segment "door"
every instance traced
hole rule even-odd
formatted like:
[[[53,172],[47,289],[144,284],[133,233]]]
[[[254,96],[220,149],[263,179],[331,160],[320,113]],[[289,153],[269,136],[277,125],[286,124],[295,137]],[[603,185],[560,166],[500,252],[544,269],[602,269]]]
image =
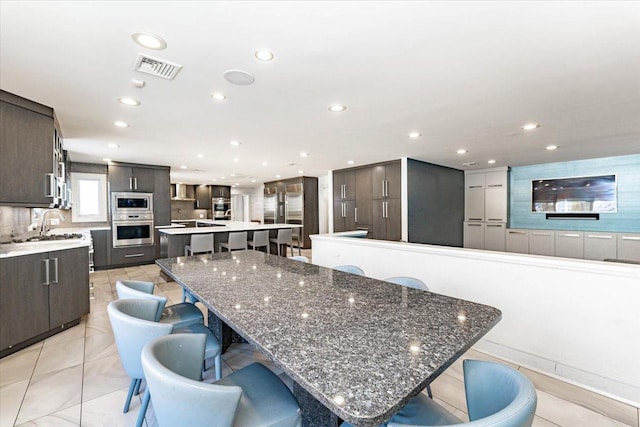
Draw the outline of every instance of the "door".
[[[26,255],[0,259],[0,349],[4,349],[49,330],[49,288],[45,283],[45,268],[48,254],[44,253]]]
[[[212,205],[212,201],[210,187],[206,185],[196,185],[195,188],[195,209],[211,209]]]
[[[508,199],[506,187],[501,187],[499,188],[488,188],[484,190],[485,218],[486,222],[507,222],[507,201]],[[476,190],[469,190],[469,192],[478,191]]]
[[[584,257],[584,235],[582,232],[566,231],[555,231],[555,256],[560,257],[583,259]]]
[[[385,165],[379,165],[371,167],[372,177],[372,199],[381,199],[386,197],[386,169]]]
[[[355,170],[346,170],[333,173],[334,180],[333,189],[334,199],[350,200],[354,200],[356,191],[355,187],[356,183],[355,178]]]
[[[372,206],[373,206],[372,213],[373,217],[372,224],[369,237],[375,239],[385,240],[387,233],[386,210],[385,200],[374,200]]]
[[[51,276],[51,283],[49,287],[50,328],[54,328],[72,321],[89,312],[89,256],[87,246],[78,248],[59,251],[49,253]]]
[[[595,233],[590,232],[585,233],[584,242],[584,259],[594,260],[617,259],[616,235],[612,233]]]
[[[355,193],[356,198],[355,205],[355,221],[358,228],[362,225],[368,226],[372,224],[372,205],[373,201],[372,196],[372,168],[363,168],[357,170],[355,173],[355,184],[356,188]]]
[[[401,206],[400,199],[389,199],[385,201],[386,205],[386,214],[387,218],[386,229],[386,240],[395,241],[400,241],[402,236],[401,219]]]
[[[474,249],[484,249],[484,224],[480,223],[466,222],[464,225],[464,247]]]
[[[155,175],[154,177],[155,172],[154,169],[148,168],[139,168],[135,167],[131,169],[132,177],[132,182],[133,186],[132,191],[147,192],[154,193]]]
[[[506,224],[488,223],[490,224],[485,224],[484,249],[486,250],[501,251],[505,251],[505,232]]]
[[[617,259],[632,261],[640,261],[640,234],[620,233],[622,234],[618,234],[617,245]]]
[[[529,254],[529,240],[528,231],[522,230],[509,229],[506,234],[505,250],[508,252]]]
[[[108,170],[108,174],[109,188],[111,192],[128,191],[132,191],[133,187],[132,174],[131,168],[126,166],[109,165]]]
[[[386,194],[386,197],[390,198],[401,199],[401,166],[400,161],[385,165]]]
[[[485,209],[485,190],[481,188],[474,188],[465,190],[465,221],[484,221]]]
[[[549,231],[530,231],[529,236],[529,254],[539,255],[554,256],[555,254],[555,247],[554,236],[553,232]]]

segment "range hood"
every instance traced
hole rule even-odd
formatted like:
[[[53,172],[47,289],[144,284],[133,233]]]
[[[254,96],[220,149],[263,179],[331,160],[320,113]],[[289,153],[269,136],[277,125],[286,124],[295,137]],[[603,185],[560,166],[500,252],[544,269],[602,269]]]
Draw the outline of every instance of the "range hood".
[[[171,200],[176,201],[194,201],[196,200],[192,197],[187,197],[187,185],[185,184],[181,184],[177,183],[176,185],[175,183],[175,193],[174,197],[171,198]]]

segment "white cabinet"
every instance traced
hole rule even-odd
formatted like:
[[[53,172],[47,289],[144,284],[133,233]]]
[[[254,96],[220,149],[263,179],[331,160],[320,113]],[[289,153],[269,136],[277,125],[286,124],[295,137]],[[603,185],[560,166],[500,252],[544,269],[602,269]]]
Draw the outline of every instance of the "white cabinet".
[[[485,224],[480,222],[475,223],[473,222],[465,222],[464,227],[464,247],[474,249],[484,249],[484,244]]]
[[[554,232],[550,231],[542,230],[529,231],[529,254],[539,255],[554,256],[555,254],[555,249]]]
[[[623,233],[619,233],[617,237],[617,254],[616,258],[621,260],[636,261],[640,261],[640,234]]]
[[[593,260],[615,259],[617,256],[617,244],[616,235],[612,233],[605,233],[585,232],[584,241],[584,259]]]
[[[555,231],[555,257],[575,258],[582,259],[584,256],[584,233],[571,231]]]
[[[485,172],[478,172],[474,171],[474,173],[465,174],[465,189],[485,189]]]
[[[485,188],[489,189],[492,188],[506,188],[508,180],[507,171],[505,170],[503,171],[485,172]]]
[[[505,237],[506,223],[485,223],[484,240],[484,249],[488,250],[499,251],[505,251]]]
[[[505,248],[506,252],[529,254],[529,234],[528,230],[523,230],[509,229],[506,231]]]
[[[485,221],[490,222],[507,222],[507,202],[508,198],[507,193],[507,187],[502,188],[487,188],[484,193],[485,201],[484,199]]]
[[[485,192],[482,188],[480,189],[467,189],[465,192],[465,221],[484,221],[485,213]]]

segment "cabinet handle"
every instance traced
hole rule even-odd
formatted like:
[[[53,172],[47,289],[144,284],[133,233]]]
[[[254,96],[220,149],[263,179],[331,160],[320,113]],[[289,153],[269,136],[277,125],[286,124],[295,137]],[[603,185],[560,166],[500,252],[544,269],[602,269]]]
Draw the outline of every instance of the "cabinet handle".
[[[126,258],[141,257],[145,255],[143,253],[139,253],[137,254],[127,254],[123,256]]]
[[[580,237],[580,234],[566,234],[562,233],[564,234],[559,234],[559,236],[564,237]]]
[[[134,177],[130,176],[129,181],[129,187],[131,191],[133,188],[133,178]]]
[[[64,162],[59,162],[59,166],[61,167],[60,171],[61,170],[60,178],[61,178],[64,180],[66,180],[66,167]]]
[[[59,279],[58,260],[58,258],[53,258],[54,264],[54,276],[55,278],[53,282],[51,283],[58,283]]]
[[[482,221],[482,218],[468,218],[468,220],[473,221]]]
[[[469,186],[468,188],[472,189],[479,188],[483,188],[483,186],[481,185],[478,185],[474,186]]]
[[[50,273],[50,268],[49,259],[46,259],[42,261],[45,263],[45,280],[43,283],[43,284],[48,286],[50,283],[49,277]]]
[[[612,239],[613,237],[614,236],[606,235],[589,235],[586,237],[596,239]]]
[[[196,200],[196,208],[199,208],[200,206],[199,200]]]
[[[488,185],[488,187],[493,187],[491,188],[499,187],[503,187],[503,185],[501,184],[491,184],[493,185]]]
[[[488,224],[485,226],[490,227],[494,227],[501,228],[504,226],[497,224]]]
[[[621,236],[622,240],[629,240],[636,241],[640,241],[640,237],[625,236]]]
[[[384,195],[386,197],[388,197],[388,180],[384,180],[384,188],[385,186]]]
[[[55,180],[55,175],[52,173],[49,173],[45,174],[45,197],[56,197],[54,193],[54,189],[56,185]]]
[[[531,233],[532,235],[537,236],[550,236],[550,234],[548,233]]]
[[[501,218],[489,218],[486,220],[491,221],[498,221],[503,222],[503,219]]]
[[[483,225],[481,224],[469,223],[471,224],[467,224],[467,226],[476,227],[480,227]]]
[[[344,218],[348,217],[347,216],[347,207],[346,203],[342,203],[343,215]]]
[[[135,190],[139,189],[137,187],[137,177],[133,177],[134,183],[134,188]]]
[[[354,212],[355,222],[357,223],[358,221],[357,206],[354,210]]]
[[[523,232],[509,231],[509,234],[521,235],[525,235],[527,234]]]

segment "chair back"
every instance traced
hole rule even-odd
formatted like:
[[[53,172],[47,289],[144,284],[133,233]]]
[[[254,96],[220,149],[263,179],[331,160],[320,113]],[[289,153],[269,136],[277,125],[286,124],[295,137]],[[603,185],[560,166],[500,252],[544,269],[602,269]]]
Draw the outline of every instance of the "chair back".
[[[537,404],[537,398],[534,386],[530,380],[520,372],[508,366],[493,362],[474,360],[464,360],[463,364],[465,389],[469,418],[473,426],[512,427],[528,427],[532,424]]]
[[[335,270],[337,270],[348,273],[364,276],[364,271],[360,268],[354,265],[342,265],[334,267]]]
[[[253,246],[255,247],[259,247],[268,246],[269,244],[269,231],[267,230],[263,230],[259,231],[255,231],[253,234]]]
[[[154,320],[156,322],[160,321],[163,312],[167,303],[167,298],[163,296],[153,294],[154,286],[152,282],[135,281],[127,280],[118,280],[116,283],[116,290],[119,299],[141,299],[157,301],[158,304],[156,316]]]
[[[245,231],[243,232],[235,232],[229,233],[228,240],[228,248],[231,252],[231,250],[243,249],[247,249],[247,232]]]
[[[132,299],[120,299],[109,304],[107,310],[119,355],[124,369],[131,378],[144,378],[140,356],[143,348],[149,341],[155,338],[171,334],[173,328],[171,324],[157,323],[155,319],[158,308],[158,302],[154,300]]]
[[[422,290],[429,291],[428,287],[425,283],[420,280],[416,278],[403,276],[398,276],[400,277],[395,277],[384,279],[384,281],[392,283],[403,286]]]
[[[213,234],[209,233],[210,234],[192,234],[190,242],[191,250],[192,254],[198,253],[209,252],[214,252],[214,243]]]
[[[141,361],[152,399],[155,414],[160,427],[187,426],[217,426],[232,427],[235,415],[242,393],[242,387],[200,383],[200,369],[204,360],[204,355],[206,338],[204,334],[176,334],[158,338],[148,343],[142,351]]]
[[[277,235],[277,244],[291,244],[292,242],[292,229],[288,228],[290,229],[279,229]]]
[[[291,260],[307,263],[309,262],[308,258],[305,256],[295,256],[288,258]]]

